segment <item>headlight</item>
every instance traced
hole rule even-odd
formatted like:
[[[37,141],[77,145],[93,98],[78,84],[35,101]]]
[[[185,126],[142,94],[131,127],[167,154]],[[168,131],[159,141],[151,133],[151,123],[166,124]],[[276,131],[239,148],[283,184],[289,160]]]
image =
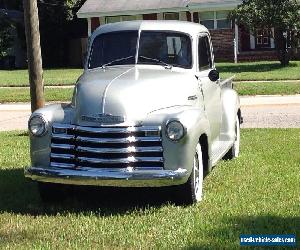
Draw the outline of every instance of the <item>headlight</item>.
[[[185,129],[183,125],[178,121],[171,121],[167,124],[166,133],[169,139],[173,141],[177,141],[181,139],[185,134]]]
[[[47,130],[47,123],[43,117],[38,115],[31,117],[29,121],[28,126],[30,133],[35,136],[40,136],[44,135]]]

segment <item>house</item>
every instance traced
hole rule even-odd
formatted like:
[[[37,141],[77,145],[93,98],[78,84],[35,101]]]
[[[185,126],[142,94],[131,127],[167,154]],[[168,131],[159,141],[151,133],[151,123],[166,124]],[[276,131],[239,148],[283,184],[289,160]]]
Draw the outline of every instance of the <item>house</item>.
[[[258,30],[256,36],[254,36],[242,26],[238,26],[227,19],[228,13],[243,1],[239,0],[141,0],[87,0],[80,9],[77,14],[78,18],[82,18],[87,19],[88,28],[88,36],[98,27],[104,24],[122,21],[135,20],[176,20],[189,21],[204,24],[210,31],[214,47],[216,58],[218,60],[234,61],[260,59],[276,59],[274,48],[275,48],[274,41],[267,30]]]

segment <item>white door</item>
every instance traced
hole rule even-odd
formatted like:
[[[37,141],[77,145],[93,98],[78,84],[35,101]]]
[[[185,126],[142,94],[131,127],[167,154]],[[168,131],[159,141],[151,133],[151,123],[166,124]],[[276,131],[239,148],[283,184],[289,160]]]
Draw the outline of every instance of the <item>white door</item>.
[[[217,140],[220,133],[221,119],[222,121],[221,114],[222,109],[221,106],[221,89],[219,83],[219,81],[213,82],[208,77],[209,73],[214,67],[212,48],[211,44],[210,39],[206,33],[200,35],[198,41],[198,72],[197,74],[199,87],[201,92],[203,93],[204,99],[205,111],[210,124],[211,130],[211,138],[213,141]]]

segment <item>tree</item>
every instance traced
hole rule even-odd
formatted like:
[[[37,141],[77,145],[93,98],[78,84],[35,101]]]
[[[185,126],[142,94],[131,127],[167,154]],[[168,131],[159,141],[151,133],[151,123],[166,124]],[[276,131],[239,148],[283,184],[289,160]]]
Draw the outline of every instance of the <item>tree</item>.
[[[243,25],[255,34],[257,29],[268,29],[275,42],[275,46],[278,58],[282,66],[288,66],[294,44],[296,44],[296,39],[299,39],[300,17],[300,4],[298,0],[244,0],[240,5],[230,13],[229,18],[236,21],[239,24]]]
[[[76,13],[81,6],[84,2],[84,0],[40,0],[38,5],[39,9],[40,28],[41,36],[41,42],[43,58],[43,64],[48,67],[54,67],[63,66],[67,64],[67,58],[66,54],[68,50],[68,44],[70,29],[70,25],[76,17]]]
[[[8,49],[11,48],[13,40],[12,32],[14,27],[13,23],[8,19],[8,17],[1,13],[0,14],[0,58],[7,56],[8,52]]]

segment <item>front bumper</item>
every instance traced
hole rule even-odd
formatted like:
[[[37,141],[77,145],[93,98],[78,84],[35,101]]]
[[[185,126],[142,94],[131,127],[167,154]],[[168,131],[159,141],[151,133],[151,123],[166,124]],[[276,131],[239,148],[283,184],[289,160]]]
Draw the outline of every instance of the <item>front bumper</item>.
[[[100,186],[123,187],[158,187],[178,185],[185,183],[188,178],[188,173],[186,169],[169,170],[155,169],[131,169],[127,168],[115,169],[98,169],[90,168],[78,169],[46,168],[30,167],[25,169],[25,177],[29,178],[36,181],[62,184],[79,185]]]

